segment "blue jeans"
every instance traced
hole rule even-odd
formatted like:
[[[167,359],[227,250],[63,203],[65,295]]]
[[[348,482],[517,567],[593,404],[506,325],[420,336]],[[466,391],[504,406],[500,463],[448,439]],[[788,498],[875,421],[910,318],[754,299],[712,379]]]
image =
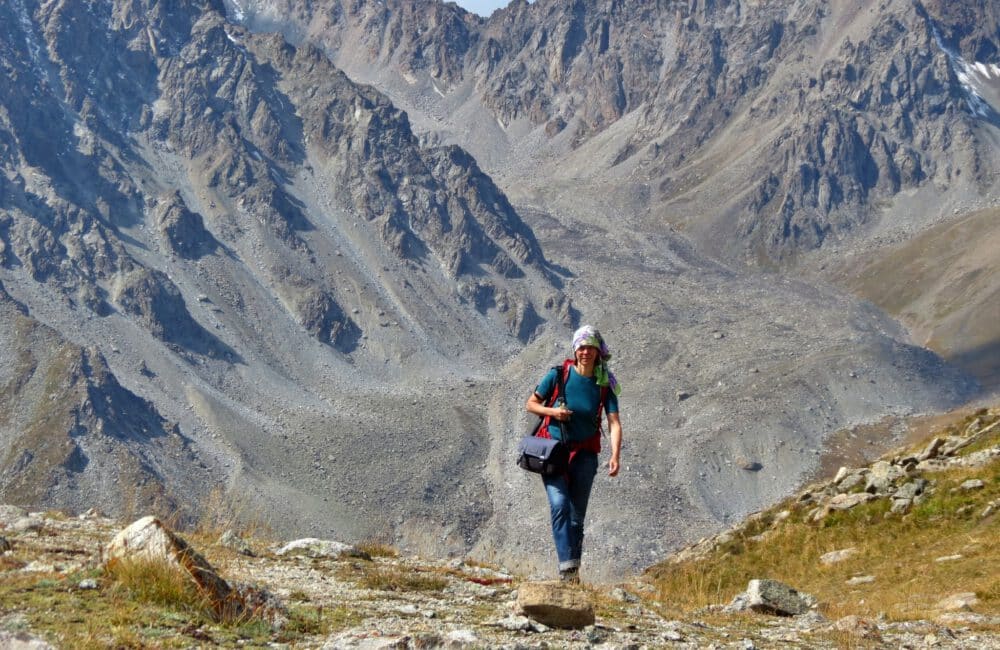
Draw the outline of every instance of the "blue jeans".
[[[542,477],[550,505],[552,531],[557,553],[560,571],[580,566],[584,534],[584,521],[591,491],[598,467],[598,455],[589,451],[578,451],[568,471],[569,483],[566,476],[550,477]]]

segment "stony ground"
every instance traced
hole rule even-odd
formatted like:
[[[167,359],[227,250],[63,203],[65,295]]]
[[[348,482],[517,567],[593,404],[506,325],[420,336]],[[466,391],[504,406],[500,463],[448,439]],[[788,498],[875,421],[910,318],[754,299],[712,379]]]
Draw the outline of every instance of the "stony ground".
[[[895,622],[849,618],[831,622],[816,610],[795,618],[724,612],[721,607],[690,614],[670,616],[669,596],[659,595],[640,578],[617,585],[585,585],[580,589],[595,604],[596,624],[578,630],[551,629],[518,613],[516,592],[524,579],[495,568],[458,561],[430,561],[376,554],[342,553],[324,556],[322,552],[276,554],[279,547],[250,542],[255,558],[214,542],[196,543],[204,534],[188,538],[232,582],[249,582],[267,589],[299,616],[298,634],[245,635],[210,624],[191,624],[175,616],[173,631],[151,624],[135,632],[142,647],[437,648],[564,648],[771,648],[775,647],[1000,648],[1000,635],[975,631],[958,616],[947,622]],[[123,524],[97,515],[70,517],[52,513],[27,513],[4,506],[1,533],[9,548],[0,557],[0,566],[8,584],[21,587],[0,589],[0,647],[74,647],[63,618],[39,610],[26,595],[46,588],[92,602],[78,607],[97,617],[99,602],[113,592],[109,577],[100,571],[101,551]],[[301,625],[302,616],[326,621],[311,628]]]

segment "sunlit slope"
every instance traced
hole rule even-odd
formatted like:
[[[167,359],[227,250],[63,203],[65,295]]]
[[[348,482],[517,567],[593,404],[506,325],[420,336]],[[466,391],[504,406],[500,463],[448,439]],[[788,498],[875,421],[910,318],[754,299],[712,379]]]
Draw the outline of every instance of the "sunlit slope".
[[[910,328],[918,342],[925,345],[974,374],[988,387],[1000,386],[1000,209],[991,208],[966,215],[928,230],[919,236],[892,249],[876,260],[855,266],[843,277],[847,286],[904,321]]]

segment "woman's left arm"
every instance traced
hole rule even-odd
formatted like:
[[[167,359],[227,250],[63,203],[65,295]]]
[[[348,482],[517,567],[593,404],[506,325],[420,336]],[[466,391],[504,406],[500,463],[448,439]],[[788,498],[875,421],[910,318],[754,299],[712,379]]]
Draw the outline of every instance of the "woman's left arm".
[[[620,421],[619,413],[613,412],[607,415],[608,419],[611,448],[611,457],[608,464],[608,475],[613,477],[618,474],[620,466],[620,455],[622,440],[622,429]]]

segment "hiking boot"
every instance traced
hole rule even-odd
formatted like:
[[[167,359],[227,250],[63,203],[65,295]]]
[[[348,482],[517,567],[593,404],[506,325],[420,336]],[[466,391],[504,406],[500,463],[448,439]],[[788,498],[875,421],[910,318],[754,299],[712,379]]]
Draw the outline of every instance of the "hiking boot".
[[[564,569],[559,571],[560,581],[565,583],[576,584],[580,584],[579,570],[577,566],[572,568]]]

